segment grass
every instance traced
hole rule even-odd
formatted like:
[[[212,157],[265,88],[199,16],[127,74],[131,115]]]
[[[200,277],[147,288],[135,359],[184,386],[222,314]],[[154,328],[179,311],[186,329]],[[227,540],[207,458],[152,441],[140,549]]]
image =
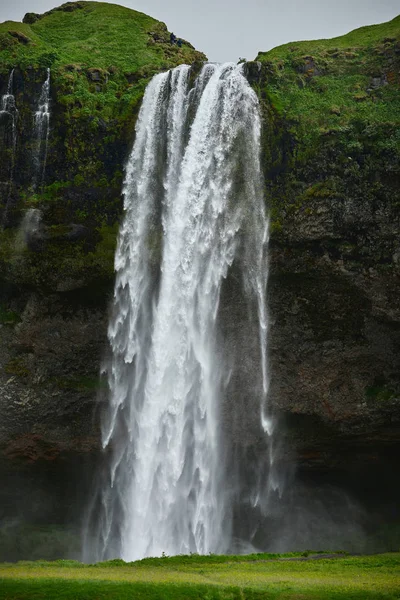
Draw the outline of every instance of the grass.
[[[313,145],[318,138],[325,135],[344,132],[351,138],[351,127],[356,123],[362,123],[366,126],[392,126],[391,147],[400,149],[400,138],[398,131],[400,109],[399,74],[400,16],[387,23],[360,28],[346,35],[331,39],[289,43],[258,55],[256,59],[264,63],[268,75],[265,94],[278,114],[291,122],[298,138],[306,145]]]
[[[342,36],[328,39],[312,40],[292,42],[274,48],[267,52],[260,52],[257,59],[266,58],[282,58],[288,49],[290,52],[293,48],[304,51],[308,53],[323,46],[327,49],[343,49],[354,46],[371,47],[385,38],[398,37],[400,24],[400,15],[390,21],[380,24],[358,28]]]
[[[180,47],[169,44],[169,34],[166,25],[142,13],[113,4],[81,1],[67,3],[61,6],[71,5],[75,10],[53,9],[31,24],[8,21],[0,24],[0,70],[6,75],[12,67],[18,66],[24,72],[29,66],[37,69],[51,67],[52,86],[57,86],[57,102],[66,108],[71,119],[87,116],[93,117],[92,126],[96,126],[96,118],[107,119],[123,113],[140,100],[149,79],[156,73],[178,65],[204,59],[204,55],[195,51],[187,42]],[[24,42],[15,37],[15,33],[24,35]]]
[[[310,558],[306,560],[300,556],[257,555],[233,557],[198,556],[149,559],[134,563],[119,561],[86,565],[73,561],[39,562],[24,562],[0,565],[0,599],[15,600],[36,599],[40,600],[59,599],[65,600],[114,598],[121,600],[134,598],[141,599],[236,599],[335,600],[394,600],[400,598],[400,553],[371,556],[345,556],[334,558]]]
[[[0,53],[7,68],[17,63],[22,67],[29,64],[46,67],[53,65],[57,67],[68,65],[70,73],[83,66],[105,70],[114,67],[128,73],[144,67],[148,68],[161,66],[170,59],[175,62],[174,58],[193,60],[193,49],[185,43],[181,49],[168,43],[152,43],[151,33],[158,33],[158,37],[169,41],[169,34],[165,25],[145,14],[115,4],[82,1],[68,4],[80,5],[69,13],[59,9],[48,12],[31,25],[9,21],[0,24]],[[9,33],[15,31],[23,33],[30,41],[26,44],[20,42]]]
[[[264,121],[264,139],[263,146],[268,205],[270,209],[272,235],[278,238],[285,238],[287,218],[290,224],[294,218],[316,220],[319,205],[327,207],[339,202],[354,203],[362,202],[373,207],[385,204],[397,216],[400,152],[400,16],[387,23],[360,28],[341,37],[325,40],[293,42],[259,54],[257,58],[262,64],[262,76],[256,87],[262,102]],[[358,269],[357,248],[347,248],[348,253],[354,255],[353,264]]]

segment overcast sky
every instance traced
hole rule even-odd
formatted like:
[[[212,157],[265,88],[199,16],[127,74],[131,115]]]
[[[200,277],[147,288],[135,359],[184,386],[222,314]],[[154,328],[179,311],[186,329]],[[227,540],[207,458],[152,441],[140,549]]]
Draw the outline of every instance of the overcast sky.
[[[339,36],[357,27],[387,21],[400,14],[400,0],[202,0],[120,0],[115,3],[141,11],[159,20],[166,22],[168,29],[174,31],[177,36],[185,38],[206,54],[210,60],[219,62],[236,61],[240,58],[254,59],[259,50],[264,51],[286,42]],[[42,13],[64,2],[60,0],[0,0],[0,21],[9,20],[21,21],[26,12]]]

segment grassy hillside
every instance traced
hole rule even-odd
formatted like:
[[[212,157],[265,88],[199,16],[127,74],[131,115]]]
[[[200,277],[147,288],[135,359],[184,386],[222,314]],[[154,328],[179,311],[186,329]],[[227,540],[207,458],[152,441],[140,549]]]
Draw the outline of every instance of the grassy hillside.
[[[148,559],[134,563],[125,563],[119,560],[87,566],[71,561],[58,561],[54,563],[30,563],[6,564],[0,566],[0,599],[26,600],[36,598],[42,600],[103,599],[177,599],[266,600],[270,599],[301,600],[394,600],[400,595],[400,582],[399,578],[400,554],[386,554],[377,556],[329,558],[317,557],[308,558],[291,555],[278,559],[270,555],[253,555],[245,557],[184,556],[158,559]]]
[[[322,202],[330,210],[334,203],[345,203],[355,207],[361,202],[365,205],[378,206],[377,202],[399,206],[400,122],[400,16],[387,23],[361,28],[337,38],[324,40],[293,42],[259,54],[256,59],[262,63],[262,76],[258,86],[265,114],[265,160],[269,202],[271,208],[273,235],[284,236],[284,230],[294,226],[294,220],[309,230]]]
[[[147,82],[154,73],[182,64],[204,59],[204,55],[198,52],[186,41],[181,48],[169,43],[169,33],[165,24],[139,12],[112,4],[80,1],[67,3],[42,15],[27,14],[25,23],[7,22],[0,24],[0,70],[7,74],[11,68],[17,66],[23,71],[29,68],[37,69],[51,67],[53,81],[58,87],[58,101],[69,109],[73,117],[79,117],[83,110],[105,118],[112,115],[118,103],[120,109],[140,97]]]
[[[360,28],[346,35],[332,39],[289,43],[258,55],[256,59],[262,62],[268,75],[268,84],[265,92],[278,114],[292,122],[303,142],[311,145],[320,135],[349,134],[351,126],[357,121],[369,125],[372,136],[374,126],[384,126],[391,139],[386,136],[381,140],[382,148],[400,147],[400,136],[398,127],[400,122],[400,16],[387,23]]]
[[[18,65],[22,67],[32,66],[37,67],[59,66],[70,63],[106,69],[112,65],[127,72],[152,65],[165,68],[180,60],[189,62],[198,57],[189,43],[185,41],[181,48],[169,45],[169,34],[164,24],[145,14],[114,4],[100,2],[81,1],[68,2],[41,15],[29,13],[25,16],[24,23],[8,21],[0,24],[0,46],[1,66],[3,70]]]

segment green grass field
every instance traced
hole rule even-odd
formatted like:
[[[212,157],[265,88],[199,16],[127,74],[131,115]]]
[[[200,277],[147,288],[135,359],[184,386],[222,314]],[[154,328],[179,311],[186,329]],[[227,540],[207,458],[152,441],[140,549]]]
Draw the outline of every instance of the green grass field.
[[[83,565],[74,561],[40,562],[24,562],[0,565],[0,600],[34,600],[60,599],[67,600],[136,599],[140,600],[227,599],[255,600],[262,599],[303,600],[400,600],[400,552],[373,556],[339,556],[328,558],[287,555],[278,558],[264,554],[238,557],[195,556],[148,559],[134,563],[115,561],[93,565]]]

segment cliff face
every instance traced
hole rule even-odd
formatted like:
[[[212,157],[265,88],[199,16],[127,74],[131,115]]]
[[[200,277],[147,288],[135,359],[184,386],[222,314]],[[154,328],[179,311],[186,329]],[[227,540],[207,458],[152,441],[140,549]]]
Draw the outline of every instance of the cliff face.
[[[62,556],[74,535],[64,531],[64,524],[77,524],[100,450],[96,409],[103,395],[98,373],[106,342],[107,308],[113,285],[113,259],[119,220],[122,212],[121,191],[124,164],[132,141],[135,121],[145,86],[154,73],[181,64],[206,59],[188,44],[170,45],[167,27],[143,14],[103,3],[71,2],[43,16],[28,14],[22,23],[0,24],[0,94],[6,93],[10,71],[14,68],[13,92],[18,110],[15,155],[12,154],[12,124],[5,114],[0,115],[0,204],[3,229],[0,234],[0,476],[10,484],[0,497],[2,522],[12,523],[14,529],[0,528],[8,553],[2,559]],[[399,209],[400,18],[390,23],[362,29],[335,40],[290,44],[260,55],[247,66],[248,77],[260,95],[264,118],[263,143],[267,202],[271,213],[270,270],[269,288],[271,384],[270,399],[285,425],[282,461],[297,459],[302,477],[341,483],[355,489],[368,470],[382,483],[384,503],[396,486],[389,468],[396,468],[400,449],[400,280]],[[242,352],[249,355],[234,386],[243,408],[236,413],[231,435],[243,436],[251,458],[264,443],[252,437],[253,422],[258,419],[258,401],[251,397],[251,353],[257,353],[257,345],[244,330]],[[38,185],[33,158],[37,142],[32,122],[48,67],[51,71],[51,118],[44,182]],[[233,326],[240,328],[241,300],[233,278],[224,292],[227,338]],[[58,524],[50,544],[45,529],[49,523]],[[18,527],[26,546],[13,546]],[[27,531],[17,518],[21,515],[34,529]]]
[[[400,412],[400,306],[398,300],[400,289],[400,174],[399,167],[400,145],[399,133],[400,85],[400,17],[389,23],[361,29],[338,39],[290,44],[258,56],[261,64],[257,82],[265,107],[265,169],[268,201],[271,207],[271,275],[269,293],[271,317],[271,351],[273,382],[271,395],[278,408],[299,415],[314,415],[344,436],[362,436],[361,446],[382,431],[382,444],[397,440]]]
[[[399,494],[396,478],[400,448],[400,236],[400,137],[400,17],[389,23],[361,29],[337,39],[289,44],[258,56],[258,63],[249,65],[249,73],[262,99],[265,117],[264,140],[267,201],[271,209],[270,274],[269,286],[271,383],[270,397],[278,412],[286,416],[285,453],[296,450],[300,477],[317,480],[323,476],[355,492],[365,505],[373,505],[377,498],[376,488],[381,490],[381,510],[396,513]]]

